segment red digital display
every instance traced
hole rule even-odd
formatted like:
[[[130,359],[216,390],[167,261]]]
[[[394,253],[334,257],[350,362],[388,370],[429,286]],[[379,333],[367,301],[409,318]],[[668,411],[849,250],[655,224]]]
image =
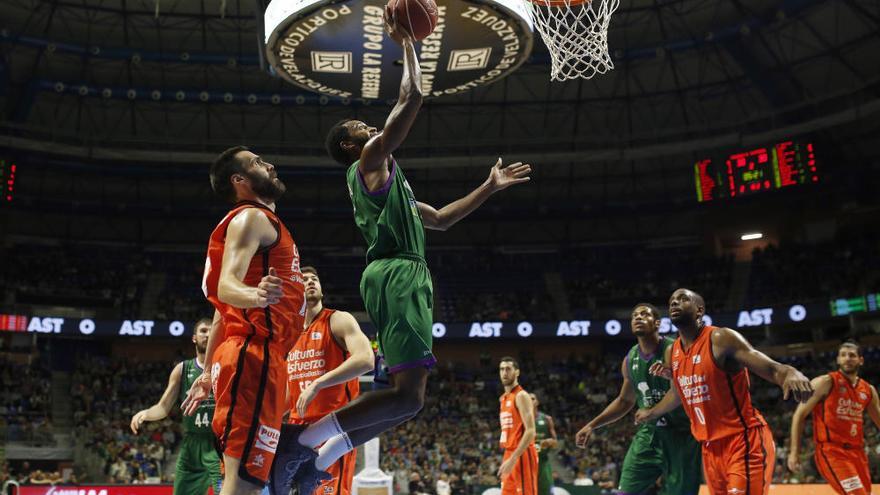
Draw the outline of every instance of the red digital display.
[[[819,182],[819,177],[812,143],[787,140],[771,146],[735,152],[724,157],[710,158],[697,161],[694,168],[698,202],[706,202],[721,198],[729,198],[801,184]]]
[[[12,201],[14,197],[15,185],[16,164],[0,159],[0,180],[2,180],[2,202],[8,203]]]

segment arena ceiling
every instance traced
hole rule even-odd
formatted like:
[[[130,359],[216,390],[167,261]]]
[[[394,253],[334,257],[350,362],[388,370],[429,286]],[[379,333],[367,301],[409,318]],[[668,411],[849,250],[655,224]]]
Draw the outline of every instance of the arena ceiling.
[[[419,157],[446,157],[432,167],[472,163],[473,157],[514,151],[553,163],[644,158],[765,139],[802,131],[820,131],[858,122],[880,112],[880,4],[875,0],[623,0],[611,23],[610,42],[616,69],[588,80],[563,83],[549,82],[549,56],[539,40],[527,64],[500,82],[457,96],[446,96],[427,101],[405,150],[417,166]],[[202,162],[206,154],[241,142],[282,155],[297,157],[293,164],[330,165],[322,152],[323,133],[334,121],[351,115],[381,125],[389,106],[319,98],[260,70],[257,54],[257,0],[4,0],[0,9],[0,97],[2,101],[2,145],[105,158]],[[294,96],[294,103],[276,104],[274,96]]]

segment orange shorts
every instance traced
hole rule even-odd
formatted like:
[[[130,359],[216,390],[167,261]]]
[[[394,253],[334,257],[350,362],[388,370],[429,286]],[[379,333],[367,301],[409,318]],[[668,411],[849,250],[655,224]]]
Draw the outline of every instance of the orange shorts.
[[[871,495],[871,481],[867,456],[863,448],[859,447],[830,443],[819,443],[816,447],[814,458],[817,469],[837,494],[846,495]]]
[[[216,402],[212,425],[220,449],[223,454],[240,460],[239,477],[243,480],[262,487],[267,482],[280,435],[280,428],[285,407],[287,378],[286,361],[286,352],[277,345],[256,337],[232,336],[223,341],[216,350],[212,370],[213,388]]]
[[[538,482],[538,460],[536,448],[532,443],[517,461],[516,465],[508,477],[502,480],[501,487],[502,495],[536,495]],[[503,460],[506,460],[513,454],[514,450],[505,450]]]
[[[357,450],[352,450],[328,468],[327,472],[333,477],[329,480],[324,482],[316,488],[312,495],[351,495],[351,490],[352,482],[355,472]]]
[[[760,426],[746,430],[744,433],[727,436],[720,439],[702,443],[703,467],[707,486],[711,495],[766,495],[769,490],[775,465],[775,443],[768,427]]]

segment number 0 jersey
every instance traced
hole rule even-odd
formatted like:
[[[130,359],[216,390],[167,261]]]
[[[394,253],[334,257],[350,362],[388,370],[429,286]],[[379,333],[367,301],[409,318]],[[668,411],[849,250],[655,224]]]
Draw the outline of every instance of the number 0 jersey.
[[[253,202],[240,202],[225,216],[213,231],[210,238],[202,287],[205,295],[222,316],[226,336],[258,337],[279,344],[285,353],[290,349],[303,328],[306,305],[304,294],[304,286],[297,247],[290,233],[275,213],[264,205]],[[259,208],[267,217],[277,231],[277,238],[274,244],[259,249],[251,260],[242,283],[255,288],[264,276],[268,275],[270,267],[274,268],[282,282],[283,296],[279,303],[262,308],[237,308],[222,302],[218,296],[218,287],[227,231],[230,222],[246,208]]]
[[[749,388],[750,383],[748,370],[743,369],[735,373],[728,373],[717,365],[712,350],[711,335],[717,328],[708,325],[702,328],[696,339],[688,350],[683,349],[681,336],[676,339],[672,352],[673,381],[682,401],[682,406],[690,420],[692,433],[695,439],[701,442],[716,440],[735,434],[744,434],[748,429],[766,424],[764,418],[752,404]]]
[[[828,374],[832,380],[832,387],[827,397],[815,406],[813,413],[813,435],[815,443],[834,443],[855,446],[860,448],[864,446],[864,413],[872,399],[872,394],[871,386],[864,380],[858,379],[854,386],[839,370]]]
[[[336,341],[332,333],[330,321],[335,310],[324,308],[315,318],[306,330],[300,336],[287,357],[289,411],[289,422],[295,424],[310,423],[343,406],[359,395],[359,379],[355,378],[343,383],[320,390],[307,408],[304,416],[299,416],[296,409],[296,404],[303,390],[314,380],[340,366],[347,359],[348,354]]]

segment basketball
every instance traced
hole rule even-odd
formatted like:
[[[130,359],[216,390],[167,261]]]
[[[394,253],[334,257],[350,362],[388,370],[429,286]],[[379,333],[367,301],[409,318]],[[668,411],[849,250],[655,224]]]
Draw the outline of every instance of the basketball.
[[[390,0],[389,3],[394,11],[398,21],[411,35],[415,41],[421,41],[432,33],[437,24],[438,18],[438,13],[437,6],[434,0]]]

